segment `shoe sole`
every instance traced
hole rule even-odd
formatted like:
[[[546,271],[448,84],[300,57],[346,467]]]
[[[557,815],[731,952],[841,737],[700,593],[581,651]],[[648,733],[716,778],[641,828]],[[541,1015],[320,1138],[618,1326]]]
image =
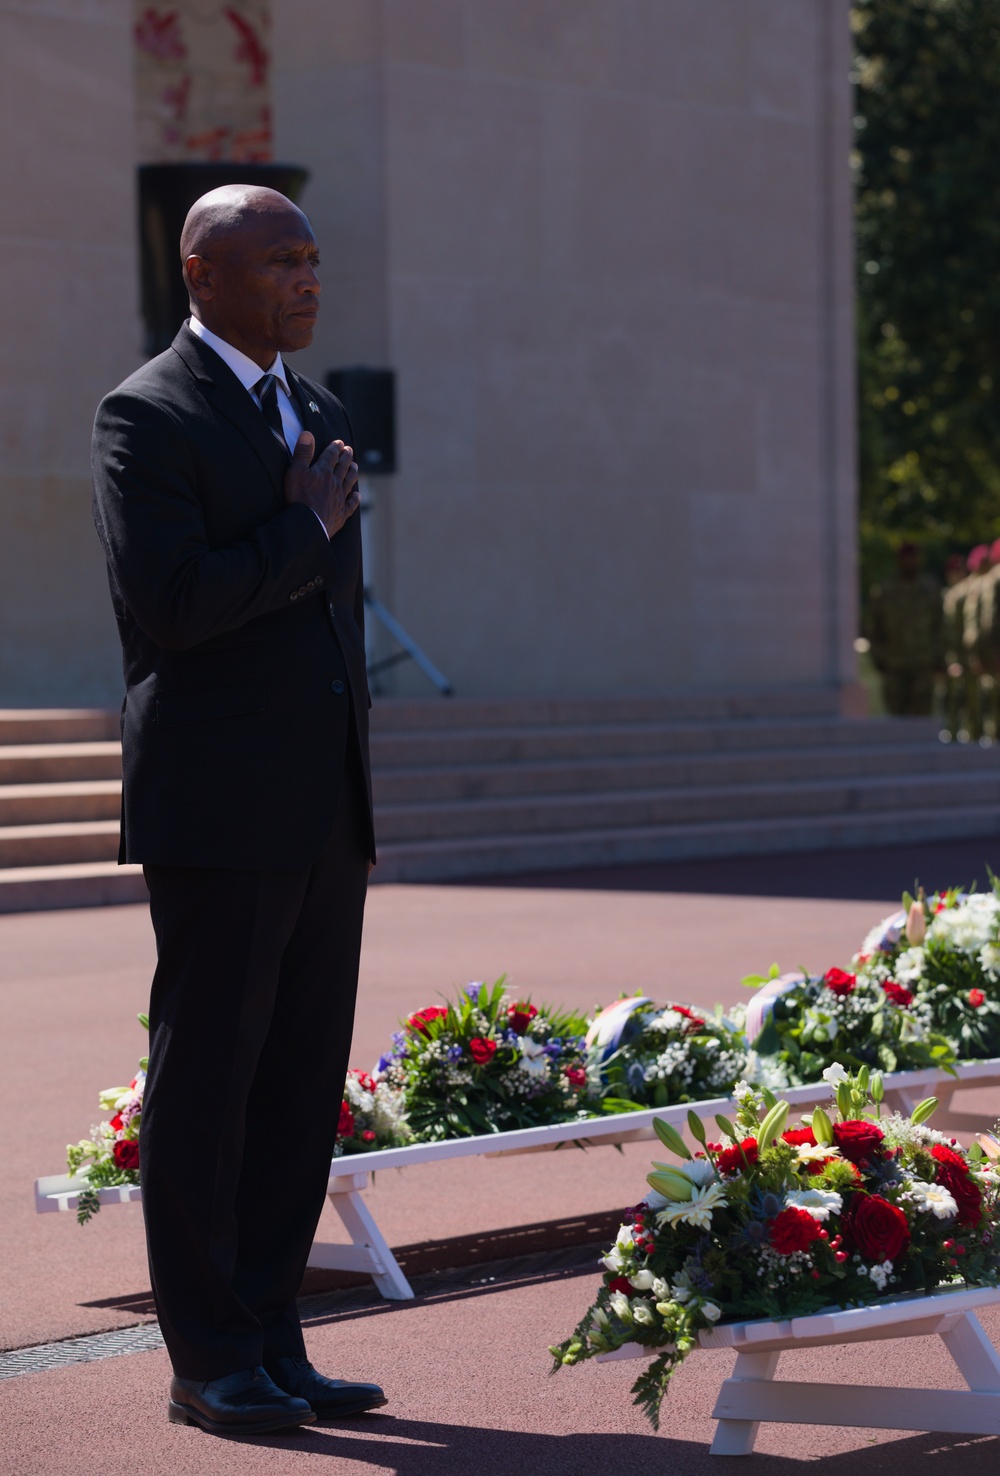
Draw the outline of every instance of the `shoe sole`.
[[[168,1404],[168,1422],[180,1425],[195,1425],[207,1433],[220,1436],[246,1436],[271,1433],[315,1423],[317,1416],[312,1412],[291,1420],[286,1416],[279,1419],[262,1421],[246,1425],[223,1423],[214,1421],[190,1407],[179,1404],[171,1400]]]

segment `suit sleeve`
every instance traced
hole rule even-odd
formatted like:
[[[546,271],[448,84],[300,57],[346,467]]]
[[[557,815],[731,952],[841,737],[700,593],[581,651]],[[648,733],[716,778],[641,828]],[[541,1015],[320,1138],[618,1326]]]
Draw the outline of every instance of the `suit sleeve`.
[[[329,542],[313,511],[303,504],[290,505],[240,541],[215,549],[209,544],[190,446],[178,421],[167,410],[128,390],[107,396],[98,410],[93,441],[94,511],[96,528],[115,580],[142,630],[163,649],[185,649],[287,606],[300,588],[328,569]]]

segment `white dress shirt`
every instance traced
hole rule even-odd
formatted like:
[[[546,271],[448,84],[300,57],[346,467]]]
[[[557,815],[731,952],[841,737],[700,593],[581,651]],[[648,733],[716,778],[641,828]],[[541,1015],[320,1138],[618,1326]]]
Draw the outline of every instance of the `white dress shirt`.
[[[303,426],[290,390],[285,369],[280,354],[276,354],[269,370],[262,370],[259,364],[218,336],[192,315],[188,324],[191,331],[211,348],[234,373],[263,414],[259,398],[254,392],[254,387],[265,373],[270,373],[276,379],[277,399],[285,442],[289,451],[293,451],[303,430]],[[312,509],[327,537],[328,533],[320,515]]]

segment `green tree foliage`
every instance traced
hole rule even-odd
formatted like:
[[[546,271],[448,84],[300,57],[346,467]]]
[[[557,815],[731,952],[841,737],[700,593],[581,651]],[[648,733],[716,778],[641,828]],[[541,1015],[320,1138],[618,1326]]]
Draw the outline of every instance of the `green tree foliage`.
[[[879,547],[914,535],[935,551],[973,544],[1000,535],[1000,38],[1000,0],[857,0],[854,10],[857,87],[856,147],[862,534],[871,575]]]

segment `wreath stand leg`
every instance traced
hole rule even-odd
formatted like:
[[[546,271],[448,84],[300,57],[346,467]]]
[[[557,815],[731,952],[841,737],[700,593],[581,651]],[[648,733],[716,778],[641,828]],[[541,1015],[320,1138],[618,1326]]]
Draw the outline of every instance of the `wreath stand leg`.
[[[384,1298],[392,1300],[414,1299],[414,1293],[360,1192],[367,1186],[367,1172],[331,1178],[328,1187],[328,1198],[350,1237],[350,1243],[313,1243],[308,1262],[310,1267],[361,1272],[370,1275]]]
[[[736,1456],[748,1455],[752,1453],[760,1421],[747,1419],[718,1418],[717,1429],[710,1448],[710,1454]],[[779,1352],[764,1353],[738,1353],[733,1374],[723,1386],[715,1412],[722,1400],[722,1393],[729,1384],[747,1381],[757,1383],[773,1381],[779,1358]]]
[[[750,1455],[760,1422],[799,1423],[973,1434],[1000,1434],[1000,1357],[972,1310],[904,1324],[871,1328],[867,1337],[809,1336],[807,1318],[784,1326],[801,1329],[801,1334],[781,1338],[778,1349],[738,1354],[733,1376],[723,1382],[712,1416],[720,1422],[710,1450],[713,1455]],[[830,1385],[773,1379],[781,1347],[827,1346],[839,1342],[922,1335],[937,1332],[968,1386],[968,1391],[837,1385],[835,1399]]]

